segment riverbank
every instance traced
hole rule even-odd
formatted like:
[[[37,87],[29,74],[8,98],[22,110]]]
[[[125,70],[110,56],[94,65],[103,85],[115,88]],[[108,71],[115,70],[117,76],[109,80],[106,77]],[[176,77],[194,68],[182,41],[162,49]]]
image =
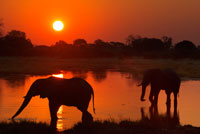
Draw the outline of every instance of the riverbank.
[[[26,58],[22,57],[0,57],[0,76],[9,75],[15,75],[19,74],[30,75],[44,75],[56,73],[60,73],[61,71],[84,72],[89,72],[87,71],[96,72],[114,71],[124,73],[128,73],[135,77],[141,77],[144,70],[152,68],[173,68],[180,75],[182,79],[199,79],[200,77],[200,60],[182,59],[184,60],[161,59],[148,59],[138,58],[120,59],[116,58],[88,59],[68,59],[52,58],[30,57]]]
[[[140,134],[199,134],[200,132],[200,128],[198,127],[194,127],[190,125],[180,126],[182,125],[173,125],[167,124],[167,121],[157,124],[152,123],[150,120],[132,121],[125,120],[118,123],[117,123],[113,121],[96,121],[90,124],[85,124],[79,123],[75,124],[73,128],[60,132],[55,132],[58,134],[113,134],[111,133],[118,134],[133,134],[131,133]],[[16,122],[6,123],[0,123],[0,133],[3,134],[12,134],[16,133],[25,134],[47,134],[52,133],[51,129],[50,129],[49,125],[48,125],[44,123],[38,123],[26,121],[22,121],[17,123]]]

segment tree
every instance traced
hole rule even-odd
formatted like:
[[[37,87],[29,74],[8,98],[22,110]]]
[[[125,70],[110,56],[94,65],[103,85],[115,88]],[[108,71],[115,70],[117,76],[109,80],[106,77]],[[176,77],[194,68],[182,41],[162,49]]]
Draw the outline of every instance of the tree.
[[[160,39],[152,38],[141,38],[137,39],[132,42],[132,46],[135,50],[140,51],[160,51],[164,50],[165,47],[163,43]]]
[[[62,40],[58,40],[60,41],[56,42],[56,44],[51,47],[53,47],[57,48],[64,49],[69,46],[69,44]]]
[[[186,40],[184,40],[180,42],[176,44],[175,43],[174,51],[175,49],[176,56],[177,56],[181,58],[187,57],[191,57],[195,55],[197,50],[197,48],[193,42]]]
[[[99,39],[95,40],[94,43],[95,45],[99,45],[99,46],[103,44],[105,44],[105,42],[103,40]]]
[[[134,41],[137,40],[141,39],[141,36],[137,35],[133,36],[134,35],[129,35],[126,39],[126,43],[128,46],[132,46]]]
[[[25,32],[20,31],[16,30],[13,30],[9,32],[5,37],[5,41],[6,45],[10,47],[11,48],[18,49],[22,49],[33,48],[33,46],[30,40],[31,39],[27,39],[26,36]]]
[[[76,39],[75,41],[74,39],[73,45],[77,47],[84,47],[88,44],[87,43],[85,39]]]
[[[164,36],[161,38],[166,48],[166,49],[170,49],[172,46],[172,38],[167,36]]]
[[[176,46],[174,47],[175,51],[180,51],[178,52],[185,51],[193,51],[197,49],[197,48],[193,42],[186,40],[180,42],[174,45]]]
[[[9,32],[6,36],[2,37],[0,43],[1,41],[0,46],[0,51],[1,55],[12,56],[26,56],[31,55],[33,46],[30,40],[26,38],[26,34],[23,32],[17,30],[13,30]]]
[[[69,44],[62,40],[59,41],[54,44],[56,45],[52,45],[51,48],[51,54],[57,57],[68,57],[70,55],[71,56],[75,48],[71,46],[73,45]]]
[[[114,41],[110,42],[111,45],[116,48],[123,48],[125,46],[124,43],[118,42],[112,42]]]
[[[20,31],[16,30],[13,30],[9,32],[8,33],[6,36],[8,38],[15,39],[19,38],[24,39],[26,39],[26,35],[25,32]]]

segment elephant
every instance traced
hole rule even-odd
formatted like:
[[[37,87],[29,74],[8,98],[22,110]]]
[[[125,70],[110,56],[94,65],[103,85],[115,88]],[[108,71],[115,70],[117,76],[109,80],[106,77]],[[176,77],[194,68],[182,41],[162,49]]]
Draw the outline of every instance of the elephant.
[[[57,120],[57,112],[60,106],[63,105],[70,106],[74,106],[82,112],[82,121],[85,122],[92,122],[93,118],[91,114],[87,111],[89,103],[91,99],[92,96],[93,100],[93,111],[95,114],[94,101],[94,94],[93,89],[90,84],[83,79],[79,78],[74,78],[68,79],[52,77],[53,76],[43,79],[37,79],[31,86],[28,92],[24,98],[25,98],[21,106],[11,119],[13,119],[22,112],[25,107],[27,106],[30,101],[32,97],[39,95],[40,95],[40,98],[48,98],[49,102],[49,106],[51,119],[51,124],[52,126],[56,126]]]
[[[163,69],[165,70],[157,69],[149,69],[144,72],[142,83],[137,86],[142,86],[142,88],[141,101],[145,101],[144,97],[145,95],[146,88],[150,83],[151,87],[150,93],[149,98],[149,99],[152,105],[157,105],[158,100],[158,96],[161,89],[166,91],[167,96],[167,101],[166,103],[169,107],[170,105],[170,96],[173,91],[174,97],[174,106],[176,109],[177,105],[177,94],[179,93],[180,85],[181,81],[179,76],[177,74],[173,69]]]

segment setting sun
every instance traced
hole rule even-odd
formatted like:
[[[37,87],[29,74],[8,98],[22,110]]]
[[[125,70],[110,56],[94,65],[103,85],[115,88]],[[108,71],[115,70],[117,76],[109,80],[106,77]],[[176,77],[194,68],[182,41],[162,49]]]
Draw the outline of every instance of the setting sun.
[[[52,74],[53,77],[62,78],[63,78],[63,74]]]
[[[53,28],[55,31],[59,31],[63,30],[64,26],[63,22],[61,21],[55,21],[53,24]]]

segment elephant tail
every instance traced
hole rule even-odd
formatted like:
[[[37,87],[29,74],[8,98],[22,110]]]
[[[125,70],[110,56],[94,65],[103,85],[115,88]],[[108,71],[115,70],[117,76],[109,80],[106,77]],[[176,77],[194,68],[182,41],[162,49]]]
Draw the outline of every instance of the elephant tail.
[[[95,111],[94,102],[94,93],[92,89],[92,93],[93,105],[93,111],[95,115]]]

